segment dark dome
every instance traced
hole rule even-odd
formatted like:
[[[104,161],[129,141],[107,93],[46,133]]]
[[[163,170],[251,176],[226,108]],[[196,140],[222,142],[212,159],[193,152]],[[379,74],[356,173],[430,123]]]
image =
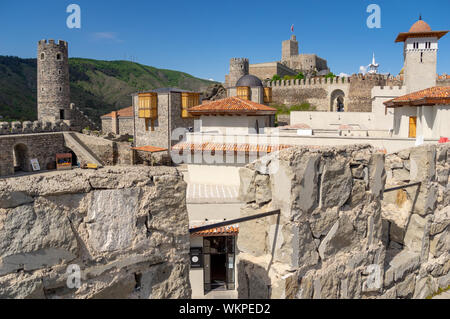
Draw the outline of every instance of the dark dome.
[[[263,85],[261,80],[257,77],[253,75],[245,75],[238,80],[236,84],[237,87],[243,86],[244,87],[262,87]]]

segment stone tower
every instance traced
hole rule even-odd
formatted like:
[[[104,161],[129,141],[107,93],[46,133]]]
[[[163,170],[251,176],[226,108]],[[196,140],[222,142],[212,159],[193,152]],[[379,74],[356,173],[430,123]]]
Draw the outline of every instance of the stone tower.
[[[37,81],[37,87],[38,121],[44,121],[53,122],[57,120],[71,120],[70,97],[69,70],[68,57],[68,43],[60,40],[57,43],[53,40],[40,40],[38,44],[37,71],[38,72]]]
[[[290,58],[294,56],[298,56],[299,54],[299,48],[297,40],[295,35],[292,35],[290,40],[283,41],[282,44],[282,61],[288,60]]]
[[[229,87],[233,87],[237,84],[236,83],[241,77],[249,74],[249,60],[246,58],[232,58],[230,61],[230,72],[228,76],[227,86]]]
[[[404,84],[408,93],[414,92],[431,87],[436,86],[437,70],[437,62],[438,40],[449,31],[432,31],[429,25],[420,18],[410,29],[409,32],[401,33],[397,36],[396,42],[404,42]]]

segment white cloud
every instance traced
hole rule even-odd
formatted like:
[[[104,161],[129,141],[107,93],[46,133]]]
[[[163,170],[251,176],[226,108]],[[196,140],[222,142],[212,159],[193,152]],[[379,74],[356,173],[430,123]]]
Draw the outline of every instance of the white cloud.
[[[341,77],[349,77],[350,75],[342,72],[341,73],[340,72],[338,76]]]
[[[101,40],[112,40],[118,42],[123,42],[122,40],[118,38],[117,33],[113,32],[94,32],[93,35],[94,39]]]
[[[207,79],[210,81],[216,81],[212,78],[209,78],[211,79]]]
[[[367,66],[360,66],[359,71],[359,73],[366,74],[367,72]]]

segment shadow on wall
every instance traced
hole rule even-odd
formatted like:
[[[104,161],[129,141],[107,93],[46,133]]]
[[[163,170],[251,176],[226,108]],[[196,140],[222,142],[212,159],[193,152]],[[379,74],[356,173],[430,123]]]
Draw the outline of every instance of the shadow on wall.
[[[29,164],[29,158],[28,147],[24,144],[21,143],[14,146],[13,151],[14,168],[14,172],[23,171],[23,172],[27,172],[31,171],[28,162]]]
[[[240,260],[237,266],[238,270],[238,299],[249,299],[251,296],[251,299],[269,299],[271,295],[271,281],[268,275],[268,271],[259,265],[248,261],[249,260]]]

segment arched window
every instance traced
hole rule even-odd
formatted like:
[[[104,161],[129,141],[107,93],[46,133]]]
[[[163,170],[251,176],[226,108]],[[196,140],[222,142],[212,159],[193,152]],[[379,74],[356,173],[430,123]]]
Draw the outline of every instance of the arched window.
[[[56,60],[61,60],[61,55],[62,54],[58,53],[56,58],[58,59]]]

